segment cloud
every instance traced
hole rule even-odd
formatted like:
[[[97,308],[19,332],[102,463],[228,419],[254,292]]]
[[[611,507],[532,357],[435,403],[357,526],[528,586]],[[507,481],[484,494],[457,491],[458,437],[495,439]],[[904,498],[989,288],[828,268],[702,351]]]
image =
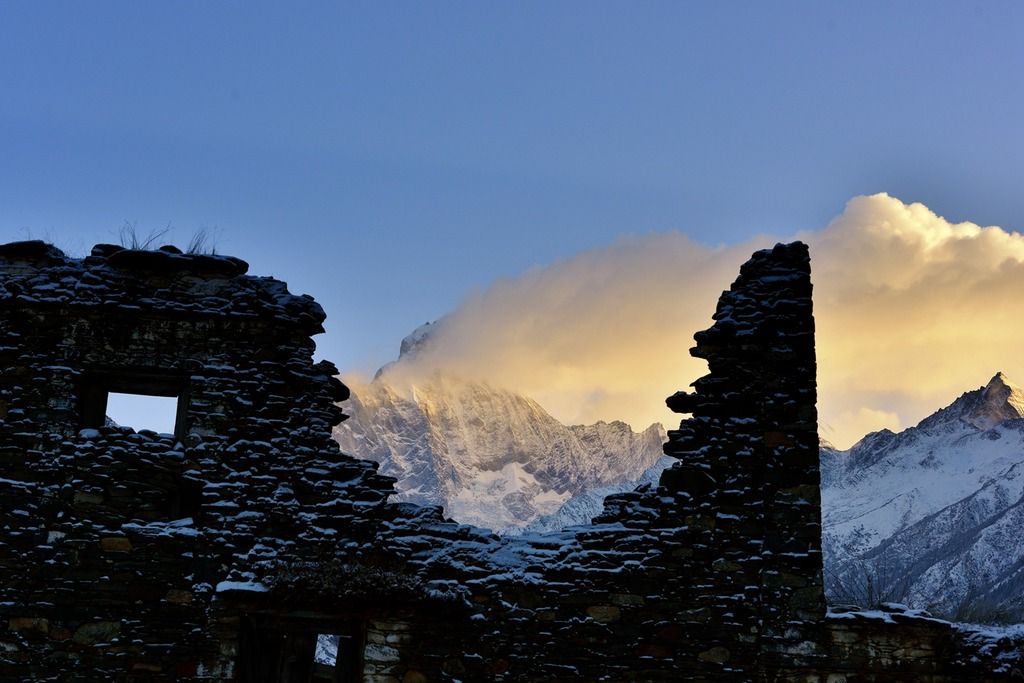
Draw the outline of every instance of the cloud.
[[[800,236],[811,244],[817,330],[820,422],[835,428],[837,445],[848,446],[855,439],[853,427],[876,429],[887,426],[880,415],[876,424],[864,420],[862,409],[897,415],[902,426],[910,426],[964,392],[984,384],[997,370],[1024,379],[1024,357],[1020,352],[1024,325],[1024,236],[995,227],[981,227],[972,223],[950,223],[919,203],[907,205],[885,194],[851,199],[844,212],[820,232]]]
[[[868,433],[885,428],[898,433],[903,427],[898,413],[877,410],[866,407],[861,407],[856,409],[845,411],[834,416],[831,423],[819,423],[819,435],[834,445],[841,444],[843,448],[855,442]]]
[[[495,284],[471,295],[437,327],[432,344],[413,361],[393,365],[387,380],[405,386],[438,369],[520,391],[538,401],[560,419],[573,424],[620,418],[639,428],[657,420],[672,426],[679,419],[664,408],[663,398],[707,372],[705,364],[688,356],[693,333],[710,325],[715,302],[752,251],[785,239],[801,238],[811,246],[819,368],[819,413],[824,435],[842,448],[869,430],[911,425],[963,392],[985,383],[998,369],[1024,381],[1024,354],[1020,353],[1024,303],[1024,236],[998,228],[946,221],[921,204],[906,204],[885,194],[853,198],[843,213],[822,229],[788,236],[756,238],[740,245],[708,248],[678,232],[623,237],[615,243]]]

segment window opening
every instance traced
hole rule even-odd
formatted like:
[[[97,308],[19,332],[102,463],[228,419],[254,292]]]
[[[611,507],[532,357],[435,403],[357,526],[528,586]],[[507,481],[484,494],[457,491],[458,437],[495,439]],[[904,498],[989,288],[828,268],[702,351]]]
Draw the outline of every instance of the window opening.
[[[316,664],[327,665],[332,667],[336,664],[338,652],[338,641],[340,636],[329,634],[318,634],[316,648],[314,657]]]
[[[107,423],[111,422],[119,426],[130,427],[138,431],[145,429],[164,434],[176,434],[179,396],[158,396],[144,394],[108,392],[105,416]]]
[[[357,659],[358,655],[356,639],[350,636],[331,634],[318,634],[313,658],[312,683],[347,683],[356,681],[358,664]]]
[[[82,375],[78,392],[81,428],[98,428],[113,423],[139,431],[145,429],[160,433],[172,434],[181,439],[188,431],[187,419],[189,402],[189,388],[188,377],[174,374],[120,369],[101,369]]]

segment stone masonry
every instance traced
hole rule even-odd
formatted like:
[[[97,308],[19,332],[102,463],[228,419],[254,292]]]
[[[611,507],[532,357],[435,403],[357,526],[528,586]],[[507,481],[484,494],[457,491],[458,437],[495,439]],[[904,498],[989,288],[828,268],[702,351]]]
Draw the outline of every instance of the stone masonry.
[[[1012,681],[1014,673],[944,622],[906,611],[826,613],[822,588],[814,330],[808,251],[800,242],[756,252],[718,304],[713,327],[697,334],[693,354],[708,361],[709,374],[667,400],[670,407],[687,415],[664,447],[679,462],[664,472],[659,485],[611,496],[594,523],[547,535],[508,539],[445,519],[440,509],[388,502],[393,480],[376,474],[376,465],[339,452],[330,437],[348,393],[331,364],[311,361],[324,313],[310,297],[290,295],[283,282],[248,275],[245,262],[229,257],[100,245],[79,260],[39,241],[0,246],[0,681],[362,681],[380,683],[439,681],[931,681]],[[106,424],[105,406],[110,392],[173,396],[179,401],[174,435]],[[340,655],[334,668],[313,663],[317,636],[336,635]]]

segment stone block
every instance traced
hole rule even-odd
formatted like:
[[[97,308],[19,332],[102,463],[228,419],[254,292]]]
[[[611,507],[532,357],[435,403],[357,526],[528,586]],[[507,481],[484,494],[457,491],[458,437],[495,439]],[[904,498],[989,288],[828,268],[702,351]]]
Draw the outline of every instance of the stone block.
[[[168,602],[175,604],[190,604],[193,600],[193,593],[190,591],[178,589],[169,589],[163,598]]]
[[[586,614],[596,621],[602,623],[608,623],[618,621],[621,616],[620,608],[614,605],[597,605],[586,608]]]
[[[731,655],[730,651],[726,648],[721,646],[717,646],[698,653],[698,659],[701,661],[711,662],[719,664],[723,664],[729,660]]]
[[[103,552],[110,553],[128,553],[132,551],[132,545],[129,539],[124,537],[105,537],[100,539],[100,547]]]
[[[93,645],[109,642],[120,634],[121,628],[120,622],[106,621],[98,621],[81,625],[74,632],[72,639],[76,643],[84,645]]]
[[[401,654],[396,648],[376,643],[369,643],[364,649],[364,657],[366,661],[380,663],[393,663],[401,660]]]
[[[45,635],[49,633],[50,629],[49,620],[45,618],[33,617],[13,617],[8,620],[8,628],[12,631]]]

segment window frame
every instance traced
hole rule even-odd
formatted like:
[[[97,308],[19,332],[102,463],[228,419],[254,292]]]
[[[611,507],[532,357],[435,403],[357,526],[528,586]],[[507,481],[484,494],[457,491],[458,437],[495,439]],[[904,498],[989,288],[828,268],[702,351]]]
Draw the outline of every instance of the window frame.
[[[148,370],[122,369],[93,370],[84,373],[80,380],[78,394],[80,428],[97,428],[105,426],[108,398],[110,393],[130,394],[161,397],[172,397],[177,399],[173,436],[180,440],[188,433],[188,412],[190,396],[190,385],[189,376],[178,373]]]

